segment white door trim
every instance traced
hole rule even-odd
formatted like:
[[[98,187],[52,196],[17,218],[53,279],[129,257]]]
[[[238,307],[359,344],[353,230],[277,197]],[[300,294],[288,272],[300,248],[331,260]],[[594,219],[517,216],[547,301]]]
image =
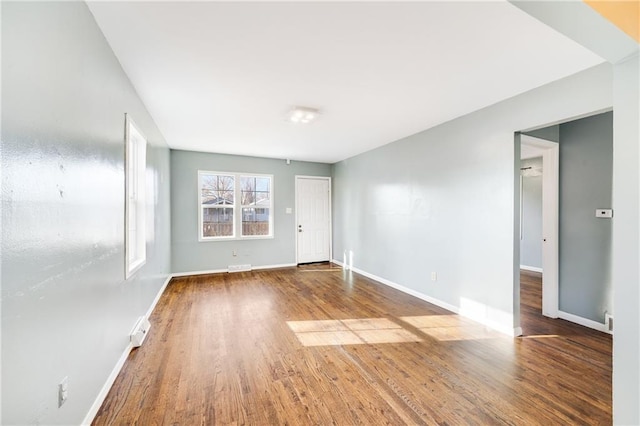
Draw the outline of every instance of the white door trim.
[[[542,187],[543,197],[542,208],[543,212],[542,223],[543,240],[542,245],[542,265],[543,273],[542,296],[542,314],[551,318],[558,318],[559,312],[559,144],[554,142],[522,134],[521,139],[521,144],[540,151],[543,159],[543,168]]]
[[[295,256],[296,264],[299,264],[298,259],[298,188],[298,183],[300,179],[305,179],[326,180],[328,183],[329,192],[328,196],[329,218],[329,261],[333,260],[332,228],[332,218],[333,214],[332,207],[332,182],[331,177],[321,176],[299,175],[295,175],[295,221],[294,225],[295,245]]]

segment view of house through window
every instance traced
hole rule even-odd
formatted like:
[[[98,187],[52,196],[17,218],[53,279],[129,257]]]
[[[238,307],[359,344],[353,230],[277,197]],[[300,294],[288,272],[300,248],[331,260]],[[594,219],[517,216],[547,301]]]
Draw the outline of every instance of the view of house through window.
[[[200,215],[200,240],[209,240],[243,238],[264,238],[273,236],[272,203],[272,175],[256,175],[199,171]]]
[[[270,208],[271,204],[270,189],[271,177],[241,176],[242,218],[242,236],[270,235],[269,225],[270,221]]]

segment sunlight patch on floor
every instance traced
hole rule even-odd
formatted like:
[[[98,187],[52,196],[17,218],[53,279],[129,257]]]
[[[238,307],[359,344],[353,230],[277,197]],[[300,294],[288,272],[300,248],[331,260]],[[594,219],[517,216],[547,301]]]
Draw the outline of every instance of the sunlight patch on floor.
[[[329,320],[305,321],[286,321],[288,325],[303,346],[321,346],[367,344],[418,342],[423,340],[387,318],[363,318],[361,319]]]
[[[502,338],[504,335],[480,325],[473,321],[457,315],[428,315],[426,316],[414,316],[400,317],[401,320],[415,327],[424,333],[440,341],[449,341],[472,340]]]

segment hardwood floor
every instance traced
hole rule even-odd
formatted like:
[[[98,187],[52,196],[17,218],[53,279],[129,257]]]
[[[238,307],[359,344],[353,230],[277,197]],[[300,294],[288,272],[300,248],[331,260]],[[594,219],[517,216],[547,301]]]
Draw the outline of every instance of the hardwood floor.
[[[94,425],[169,424],[191,425],[234,424],[272,425],[427,424],[523,424],[611,424],[611,336],[563,321],[543,318],[540,314],[540,278],[524,272],[522,278],[523,339],[501,336],[447,311],[363,277],[325,264],[296,268],[179,278],[172,280],[151,317],[152,328],[145,344],[132,352],[95,419]]]

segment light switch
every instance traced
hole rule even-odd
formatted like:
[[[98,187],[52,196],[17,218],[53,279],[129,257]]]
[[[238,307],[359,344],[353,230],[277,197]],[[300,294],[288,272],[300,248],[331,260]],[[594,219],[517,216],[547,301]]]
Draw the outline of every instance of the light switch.
[[[292,208],[288,207],[287,209],[286,207],[286,214],[292,214]]]
[[[612,218],[613,214],[613,210],[612,209],[608,209],[602,208],[596,210],[596,217],[599,218]]]

